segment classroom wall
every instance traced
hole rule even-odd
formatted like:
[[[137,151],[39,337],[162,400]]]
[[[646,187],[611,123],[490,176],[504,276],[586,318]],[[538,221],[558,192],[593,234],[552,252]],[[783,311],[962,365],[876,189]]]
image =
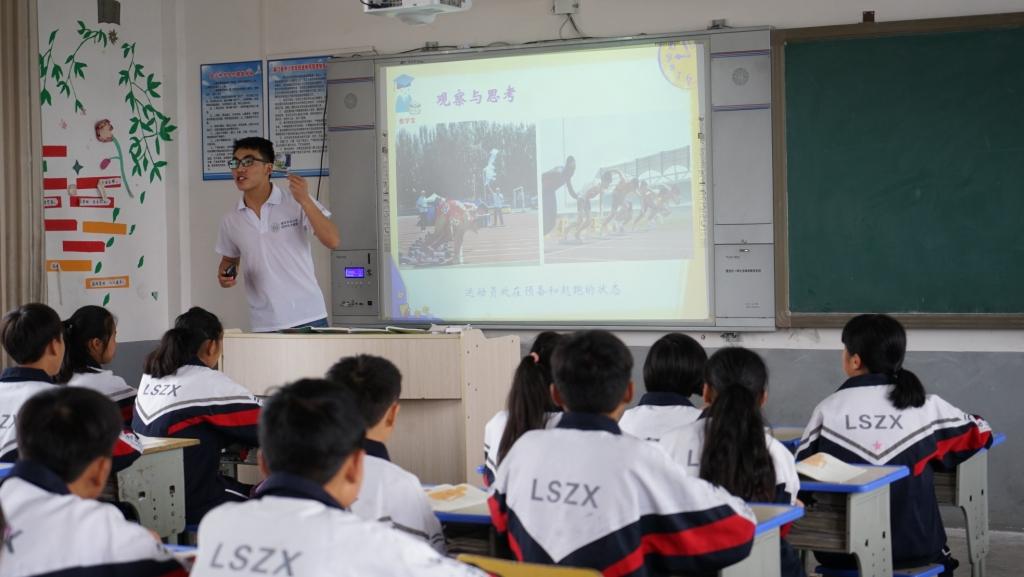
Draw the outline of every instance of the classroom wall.
[[[172,0],[164,9],[166,25],[173,26],[184,40],[177,45],[178,104],[180,121],[180,243],[183,267],[170,281],[179,283],[182,306],[196,304],[215,311],[228,327],[248,327],[248,313],[242,289],[220,290],[213,273],[219,259],[213,252],[220,217],[237,202],[238,194],[231,182],[201,180],[200,149],[199,68],[200,64],[286,55],[342,53],[375,48],[380,52],[410,50],[432,40],[444,45],[484,44],[557,38],[561,19],[550,14],[551,0],[477,0],[467,13],[439,17],[433,25],[412,27],[390,19],[363,14],[359,0],[293,0],[285,3],[268,0]],[[1014,441],[1024,438],[1024,423],[1017,408],[1024,403],[1024,392],[1020,386],[1024,331],[911,331],[911,353],[907,365],[919,372],[930,389],[968,410],[985,416],[1011,440],[993,456],[991,477],[993,528],[1024,529],[1024,485],[1010,480],[1024,478],[1024,464],[1012,462],[1021,454]],[[905,0],[882,3],[859,0],[774,0],[710,0],[683,2],[676,0],[582,0],[577,22],[586,34],[615,36],[703,29],[714,19],[725,18],[731,26],[799,27],[859,22],[862,10],[876,10],[877,21],[932,18],[1024,10],[1020,0]],[[776,423],[799,424],[806,420],[817,401],[841,383],[838,366],[839,346],[838,331],[795,331],[742,335],[739,343],[760,350],[772,371],[772,397],[767,410]],[[647,348],[660,335],[636,331],[623,335],[641,365]],[[327,295],[327,250],[316,249],[318,272]],[[706,333],[703,342],[712,349],[722,345],[720,334]],[[519,331],[527,346],[534,333]],[[153,343],[131,352],[141,356]]]

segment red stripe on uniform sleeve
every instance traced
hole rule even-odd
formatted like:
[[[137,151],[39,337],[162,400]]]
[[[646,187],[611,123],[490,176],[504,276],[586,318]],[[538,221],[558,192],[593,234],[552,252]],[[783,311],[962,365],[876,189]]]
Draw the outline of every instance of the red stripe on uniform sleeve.
[[[618,577],[632,573],[642,566],[646,555],[656,553],[662,556],[693,557],[710,554],[739,547],[753,540],[755,524],[736,513],[727,517],[708,524],[672,533],[649,534],[642,537],[640,545],[636,549],[602,571],[605,577]]]
[[[206,415],[202,415],[184,420],[168,427],[167,435],[171,435],[189,427],[203,422],[207,422],[222,427],[232,427],[257,426],[260,412],[260,408],[255,408],[229,413]]]
[[[508,515],[507,511],[502,511],[501,506],[497,499],[496,494],[492,494],[487,501],[492,521],[493,524],[498,533],[506,533],[507,529]]]
[[[957,436],[937,442],[935,451],[919,460],[914,466],[913,471],[914,476],[919,476],[932,460],[942,460],[949,452],[975,451],[985,447],[991,436],[991,431],[981,432],[977,426],[972,426],[969,430]]]

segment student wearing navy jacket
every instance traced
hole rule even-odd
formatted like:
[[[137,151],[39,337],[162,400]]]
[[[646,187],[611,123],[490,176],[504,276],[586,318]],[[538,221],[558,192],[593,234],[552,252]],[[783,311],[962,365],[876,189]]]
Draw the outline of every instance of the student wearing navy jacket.
[[[708,357],[702,346],[692,338],[682,333],[669,333],[658,339],[649,350],[643,368],[644,383],[647,391],[641,398],[637,406],[626,411],[619,423],[623,432],[642,439],[656,441],[668,430],[694,422],[701,414],[701,409],[696,408],[689,400],[690,396],[702,394],[704,367]]]
[[[917,376],[903,367],[906,348],[906,334],[901,324],[887,315],[865,314],[852,318],[843,329],[843,368],[849,379],[816,407],[798,448],[797,459],[802,460],[818,452],[824,452],[850,463],[876,465],[904,465],[910,469],[910,476],[893,483],[890,498],[894,568],[903,568],[938,563],[945,566],[944,576],[950,577],[959,563],[950,555],[934,489],[934,469],[951,469],[992,443],[991,429],[983,419],[963,412],[936,395],[928,395]],[[831,567],[856,567],[851,556],[816,552],[818,560]]]
[[[489,502],[493,524],[499,533],[507,535],[510,550],[522,561],[594,568],[606,575],[638,577],[715,571],[744,559],[751,550],[755,526],[754,516],[742,500],[702,480],[690,476],[656,444],[622,434],[617,423],[632,396],[632,357],[622,341],[606,331],[585,331],[566,337],[556,348],[552,363],[554,382],[551,395],[566,412],[555,429],[529,431],[519,439],[499,465]]]
[[[58,577],[180,577],[188,574],[155,536],[139,525],[126,521],[115,507],[95,500],[102,492],[112,468],[111,454],[121,428],[121,420],[115,403],[96,391],[75,387],[49,387],[25,402],[17,418],[21,457],[0,488],[0,503],[4,517],[4,547],[0,555],[0,575],[7,577],[49,576]]]
[[[132,387],[128,386],[124,379],[101,367],[113,361],[117,349],[116,328],[116,319],[106,308],[93,305],[88,305],[80,308],[68,319],[63,322],[64,328],[65,356],[57,381],[73,386],[81,386],[94,389],[104,394],[118,404],[126,425],[130,430],[136,391]]]
[[[376,521],[365,520],[347,509],[360,494],[364,460],[363,443],[366,428],[355,401],[345,389],[330,381],[306,379],[282,387],[269,399],[260,419],[260,468],[268,476],[255,498],[243,503],[227,503],[210,512],[201,522],[198,539],[201,545],[191,577],[286,575],[300,577],[405,577],[485,577],[482,572],[441,555],[423,541]]]
[[[761,408],[768,398],[767,386],[768,372],[763,360],[754,352],[740,347],[726,347],[718,350],[707,362],[704,374],[703,396],[708,408],[697,421],[666,432],[660,441],[675,461],[687,468],[688,472],[721,487],[749,502],[773,502],[796,506],[799,481],[793,454],[767,432]],[[787,542],[781,541],[781,574],[785,577],[803,577],[804,571],[800,558]]]
[[[220,456],[223,449],[232,443],[254,448],[258,443],[257,427],[261,403],[246,389],[215,369],[222,352],[223,327],[216,316],[197,306],[177,317],[174,328],[165,333],[158,348],[148,356],[136,400],[133,429],[144,436],[191,438],[199,439],[201,444],[184,448],[186,523],[197,524],[204,514],[214,507],[228,501],[246,500],[252,487],[222,476],[219,471]]]
[[[23,403],[34,394],[55,387],[54,376],[59,374],[65,354],[64,327],[57,313],[45,304],[30,303],[9,311],[4,317],[0,329],[4,348],[19,366],[4,369],[0,376],[0,462],[14,462],[18,457],[17,435],[14,418]],[[114,449],[114,470],[119,471],[127,467],[141,455],[141,446],[137,438],[129,431],[123,431]]]

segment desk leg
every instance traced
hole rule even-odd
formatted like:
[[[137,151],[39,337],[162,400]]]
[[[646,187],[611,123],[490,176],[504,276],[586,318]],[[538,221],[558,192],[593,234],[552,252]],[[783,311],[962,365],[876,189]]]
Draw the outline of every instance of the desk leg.
[[[889,485],[886,485],[877,490],[866,493],[852,493],[847,496],[848,525],[847,532],[849,539],[848,550],[856,556],[861,577],[893,577],[893,566],[891,540],[890,499]]]
[[[750,555],[745,559],[731,566],[722,569],[719,573],[719,577],[781,577],[780,548],[781,544],[778,528],[765,532],[755,538]]]
[[[118,473],[118,500],[133,505],[139,513],[141,524],[165,538],[172,537],[184,530],[185,520],[183,453],[181,448],[142,456],[129,467]]]
[[[982,451],[958,466],[956,472],[956,504],[965,513],[967,546],[972,577],[985,577],[985,561],[989,551],[988,484],[988,451]]]

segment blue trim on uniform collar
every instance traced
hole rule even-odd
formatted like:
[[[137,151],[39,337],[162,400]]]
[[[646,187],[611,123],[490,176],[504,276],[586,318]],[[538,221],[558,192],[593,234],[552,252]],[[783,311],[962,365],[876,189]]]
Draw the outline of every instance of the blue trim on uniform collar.
[[[17,366],[4,369],[0,376],[0,382],[27,382],[29,381],[42,382],[53,384],[53,378],[43,370],[34,368]]]
[[[641,398],[638,404],[642,406],[681,406],[694,407],[688,397],[674,392],[646,392]]]
[[[70,494],[70,491],[66,483],[54,472],[42,464],[29,460],[19,460],[12,468],[7,478],[19,478],[51,493],[62,495]]]
[[[590,413],[570,412],[566,412],[555,428],[568,429],[574,429],[588,431],[603,431],[618,435],[621,435],[621,430],[616,422],[606,415]]]
[[[297,498],[313,500],[332,508],[345,510],[335,499],[326,492],[322,486],[306,478],[286,472],[273,473],[260,485],[256,496],[260,498],[268,496]]]
[[[882,374],[873,374],[867,374],[855,376],[848,379],[840,386],[838,390],[843,390],[851,388],[873,386],[887,385],[892,384],[892,380],[889,376]]]
[[[368,438],[364,438],[363,443],[363,448],[369,456],[375,457],[390,461],[389,453],[386,447],[383,443]]]

